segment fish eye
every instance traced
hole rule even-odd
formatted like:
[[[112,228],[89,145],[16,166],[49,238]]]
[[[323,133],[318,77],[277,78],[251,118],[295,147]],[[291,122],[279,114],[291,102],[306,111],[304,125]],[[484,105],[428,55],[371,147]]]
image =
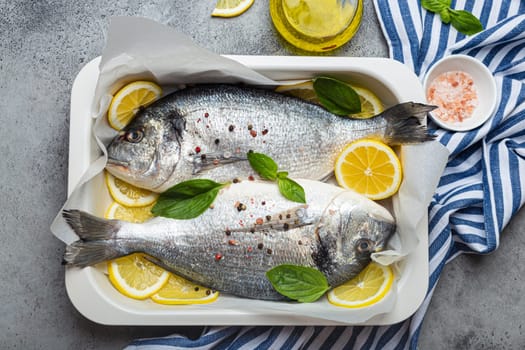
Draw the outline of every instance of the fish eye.
[[[357,247],[358,252],[362,253],[371,252],[373,248],[373,243],[371,240],[367,239],[360,239],[357,243],[356,247]]]
[[[143,137],[143,133],[144,134],[142,130],[129,130],[125,135],[125,137],[127,141],[133,143],[137,143],[141,141]]]

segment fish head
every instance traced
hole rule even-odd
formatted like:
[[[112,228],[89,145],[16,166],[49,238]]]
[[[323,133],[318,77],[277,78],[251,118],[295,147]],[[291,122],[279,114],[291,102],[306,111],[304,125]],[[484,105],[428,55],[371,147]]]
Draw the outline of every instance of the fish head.
[[[396,230],[396,224],[394,219],[387,209],[365,197],[349,191],[345,191],[334,199],[330,204],[317,229],[318,236],[321,248],[321,259],[317,263],[323,269],[337,281],[332,281],[333,285],[343,282],[363,269],[371,260],[371,255],[386,248],[389,240]]]
[[[155,191],[167,181],[175,169],[180,159],[182,134],[184,130],[184,119],[171,116],[157,115],[147,109],[139,111],[132,122],[118,133],[107,147],[108,157],[106,168],[113,175],[135,186]]]

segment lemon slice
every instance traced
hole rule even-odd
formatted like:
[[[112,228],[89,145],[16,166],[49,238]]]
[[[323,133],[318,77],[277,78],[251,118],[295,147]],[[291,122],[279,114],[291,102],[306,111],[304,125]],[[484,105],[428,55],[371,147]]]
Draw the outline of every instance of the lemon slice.
[[[310,102],[320,104],[316,94],[313,88],[313,81],[306,81],[306,82],[290,85],[283,85],[279,86],[274,90],[277,92],[286,94],[300,98]]]
[[[375,140],[367,139],[362,139],[351,143],[344,149],[338,157],[335,164],[335,174],[338,184],[342,187],[353,190],[374,200],[384,199],[396,193],[402,181],[402,169],[400,161],[396,154],[390,147],[383,143]]]
[[[382,102],[373,92],[366,88],[352,85],[351,86],[359,97],[361,105],[361,112],[349,115],[349,117],[357,119],[366,119],[381,113],[384,109]],[[320,104],[320,103],[314,90],[312,81],[306,81],[306,82],[290,85],[282,85],[277,87],[274,91],[298,97],[313,103]]]
[[[139,109],[140,107],[144,107],[150,104],[159,98],[162,93],[162,89],[157,84],[147,81],[137,81],[129,84],[120,89],[114,96],[108,110],[108,121],[111,127],[117,130],[123,129],[131,120]]]
[[[380,99],[370,90],[363,87],[356,86],[352,86],[358,95],[360,99],[361,105],[361,112],[349,115],[351,118],[360,119],[366,119],[372,117],[381,113],[384,109],[383,105]]]
[[[218,0],[214,9],[211,15],[215,17],[232,17],[237,16],[243,13],[251,7],[254,1],[255,0]]]
[[[168,281],[170,273],[149,261],[144,258],[142,254],[135,253],[130,255],[115,259],[108,263],[108,268],[109,278],[114,287],[123,294],[131,298],[138,299],[146,299],[161,289]]]
[[[185,304],[201,304],[210,303],[216,300],[219,296],[219,292],[211,290],[193,283],[179,276],[170,273],[170,277],[166,285],[165,285],[156,293],[151,296],[151,299],[156,302],[162,304],[174,305]]]
[[[136,187],[122,180],[117,178],[108,172],[106,172],[106,183],[110,193],[114,200],[123,206],[132,207],[138,207],[147,206],[155,202],[158,197],[158,194],[147,190]]]
[[[151,210],[155,203],[146,206],[140,207],[127,207],[115,201],[113,201],[105,212],[105,218],[110,219],[116,219],[134,223],[142,223],[147,220],[153,217]]]
[[[388,292],[391,288],[394,277],[392,270],[389,266],[385,266],[372,262],[353,279],[329,291],[327,295],[329,302],[338,306],[353,308],[359,308],[371,305],[381,300]]]

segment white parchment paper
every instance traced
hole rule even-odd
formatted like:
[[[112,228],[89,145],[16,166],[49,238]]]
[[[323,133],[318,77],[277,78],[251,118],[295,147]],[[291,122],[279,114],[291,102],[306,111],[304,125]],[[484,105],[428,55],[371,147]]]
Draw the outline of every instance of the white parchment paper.
[[[102,180],[101,173],[106,163],[106,145],[117,133],[108,126],[105,115],[113,94],[126,83],[136,80],[152,80],[163,86],[164,92],[170,92],[184,84],[217,82],[230,83],[242,83],[273,86],[279,84],[237,62],[196,46],[189,38],[168,27],[143,18],[117,17],[112,20],[105,49],[99,67],[99,74],[92,107],[92,116],[95,120],[93,130],[98,146],[97,154],[62,208],[72,208],[90,211],[96,215],[103,215],[100,211],[94,212],[93,208],[106,207],[110,200]],[[383,264],[397,264],[418,245],[417,232],[428,224],[422,222],[426,217],[427,208],[448,158],[447,150],[435,141],[419,145],[402,146],[400,153],[404,172],[404,180],[398,193],[390,202],[398,227],[398,232],[392,241],[390,250],[374,254],[373,259]],[[214,303],[206,305],[194,305],[196,312],[218,308],[247,310],[264,314],[269,310],[348,323],[362,322],[378,314],[389,312],[395,303],[397,290],[394,285],[390,294],[381,302],[364,309],[349,309],[334,307],[324,299],[314,303],[305,304],[261,301],[224,296]],[[51,227],[53,234],[67,244],[78,239],[62,218],[59,211]]]

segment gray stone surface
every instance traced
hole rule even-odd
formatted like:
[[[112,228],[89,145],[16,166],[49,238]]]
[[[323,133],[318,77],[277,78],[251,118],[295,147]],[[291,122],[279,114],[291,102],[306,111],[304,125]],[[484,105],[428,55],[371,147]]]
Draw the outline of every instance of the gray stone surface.
[[[84,64],[101,53],[110,17],[117,15],[144,16],[172,26],[189,35],[202,46],[221,54],[286,55],[298,53],[277,36],[269,18],[266,1],[257,1],[247,13],[235,19],[217,19],[209,17],[215,1],[149,0],[137,1],[0,0],[0,146],[2,157],[0,168],[0,239],[2,250],[0,258],[0,349],[120,349],[134,338],[166,335],[178,331],[197,335],[200,328],[176,327],[122,327],[98,325],[82,317],[69,302],[64,285],[64,270],[60,263],[65,246],[50,234],[49,225],[66,198],[70,92],[73,80]],[[525,347],[525,337],[523,329],[525,302],[522,296],[524,268],[522,262],[524,237],[522,233],[525,218],[521,211],[503,234],[501,247],[496,253],[485,257],[460,257],[446,267],[424,322],[420,343],[420,349],[519,349]],[[370,1],[366,1],[364,21],[356,37],[345,47],[330,54],[341,56],[387,56],[388,52]]]

